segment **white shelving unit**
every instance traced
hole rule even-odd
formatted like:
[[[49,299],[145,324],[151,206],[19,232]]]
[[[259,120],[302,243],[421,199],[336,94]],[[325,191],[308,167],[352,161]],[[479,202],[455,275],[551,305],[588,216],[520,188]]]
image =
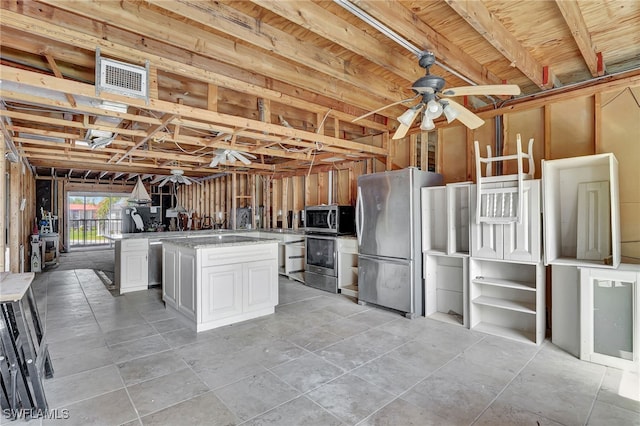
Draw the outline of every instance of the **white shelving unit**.
[[[620,263],[620,222],[618,180],[618,162],[612,153],[594,155],[553,160],[542,161],[542,176],[544,184],[544,224],[545,264],[610,268],[616,268]]]
[[[468,273],[470,206],[471,183],[465,182],[436,187],[421,188],[423,263],[423,277],[425,284],[425,315],[430,318],[468,327]]]
[[[543,341],[545,334],[545,279],[544,266],[540,262],[536,264],[521,264],[471,258],[470,263],[470,327],[476,330],[493,334],[516,340],[539,344]]]

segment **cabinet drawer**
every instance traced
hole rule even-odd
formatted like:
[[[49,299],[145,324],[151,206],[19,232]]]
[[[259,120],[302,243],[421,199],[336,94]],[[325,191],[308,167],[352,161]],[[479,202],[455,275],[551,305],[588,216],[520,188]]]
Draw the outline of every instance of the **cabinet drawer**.
[[[138,239],[122,240],[121,245],[121,251],[125,251],[148,250],[148,239],[144,238],[142,239]]]
[[[253,246],[227,247],[222,248],[206,249],[202,250],[200,261],[202,267],[215,266],[249,262],[262,260],[277,259],[277,242],[272,244],[261,244]]]

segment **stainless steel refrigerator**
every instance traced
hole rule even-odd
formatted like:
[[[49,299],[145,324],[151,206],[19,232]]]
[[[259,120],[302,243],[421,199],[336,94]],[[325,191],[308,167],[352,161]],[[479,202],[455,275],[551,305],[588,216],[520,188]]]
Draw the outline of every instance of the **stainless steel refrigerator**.
[[[403,312],[407,317],[412,318],[417,315],[424,315],[424,304],[422,278],[422,255],[421,238],[420,187],[443,185],[443,177],[439,174],[421,171],[415,168],[407,168],[401,170],[363,175],[358,178],[356,213],[356,227],[358,243],[358,297],[360,303],[369,303]]]

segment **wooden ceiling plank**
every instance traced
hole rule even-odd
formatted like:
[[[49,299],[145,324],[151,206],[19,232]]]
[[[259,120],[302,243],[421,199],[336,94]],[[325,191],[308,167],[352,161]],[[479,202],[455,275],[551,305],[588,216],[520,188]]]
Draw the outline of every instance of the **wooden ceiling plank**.
[[[598,64],[597,51],[592,41],[591,35],[585,22],[577,0],[556,0],[556,4],[569,28],[572,35],[580,51],[588,69],[593,77],[604,75],[605,71],[604,65],[599,69]]]
[[[63,2],[55,0],[43,0],[42,3],[96,20],[142,35],[146,38],[158,40],[189,51],[241,67],[250,66],[255,72],[296,85],[310,91],[356,105],[366,105],[376,98],[378,102],[384,102],[390,99],[395,100],[398,96],[392,86],[380,93],[376,84],[368,89],[357,88],[331,76],[320,73],[313,73],[313,65],[304,67],[310,72],[301,72],[300,64],[292,64],[288,61],[225,38],[178,20],[168,21],[167,17],[144,7],[143,4],[134,4],[130,2],[114,2],[110,1],[95,3],[82,0],[67,0]],[[152,54],[141,47],[138,51],[138,56],[145,56],[160,69],[160,63],[151,59]]]
[[[398,33],[403,35],[420,49],[431,51],[436,55],[436,59],[464,75],[478,84],[501,84],[502,80],[448,39],[419,18],[411,11],[397,2],[362,0],[352,0],[353,3]]]
[[[147,0],[152,4],[169,12],[175,13],[213,29],[217,30],[293,61],[316,71],[321,72],[346,82],[362,89],[375,92],[379,90],[390,91],[389,87],[383,87],[387,83],[383,80],[376,83],[370,80],[364,80],[358,77],[368,72],[365,68],[337,56],[328,51],[308,43],[301,49],[299,39],[285,32],[257,20],[219,2],[210,2],[206,3],[185,1],[179,2],[168,2],[164,0]],[[380,84],[380,89],[374,86]]]
[[[269,89],[212,71],[209,67],[203,68],[137,49],[109,40],[107,40],[47,22],[42,19],[38,19],[8,10],[4,10],[0,15],[0,23],[7,29],[15,29],[80,48],[92,50],[99,46],[104,55],[113,56],[125,61],[142,63],[147,59],[157,68],[180,76],[197,79],[209,83],[241,92],[270,99],[279,103],[314,112],[325,112],[327,107],[274,90]],[[345,121],[350,121],[360,113],[352,114],[333,109],[331,115]],[[387,126],[368,119],[365,123],[369,128],[383,131],[387,131]],[[371,106],[365,105],[359,105],[365,110],[374,108],[382,102],[371,99]],[[324,82],[319,87],[325,87],[332,86],[333,82]],[[194,57],[189,63],[203,62]],[[370,97],[364,96],[363,101]]]
[[[53,56],[50,53],[46,52],[42,55],[44,55],[51,69],[55,76],[62,79],[63,76],[59,69]],[[64,93],[71,106],[75,108],[76,106],[76,102],[73,96],[68,93]]]
[[[550,70],[549,77],[546,82],[543,73],[543,65],[538,62],[531,54],[505,27],[486,7],[482,2],[478,1],[456,0],[445,0],[447,4],[492,45],[526,76],[539,87],[544,89],[553,87],[556,78]]]
[[[396,74],[409,81],[413,81],[423,73],[416,61],[386,46],[381,45],[379,41],[362,30],[341,19],[321,6],[311,2],[284,2],[276,0],[252,0],[255,4],[289,20],[339,45],[368,59],[379,66]],[[392,100],[398,100],[398,96],[394,96]]]

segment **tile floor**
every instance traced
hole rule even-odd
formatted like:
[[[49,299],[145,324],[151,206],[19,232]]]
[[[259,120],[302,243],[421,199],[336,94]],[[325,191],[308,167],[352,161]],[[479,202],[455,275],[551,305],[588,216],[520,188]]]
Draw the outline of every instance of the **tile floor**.
[[[34,282],[56,375],[45,382],[50,409],[68,409],[68,420],[30,420],[29,425],[281,425],[501,425],[510,424],[553,425],[640,425],[640,402],[638,376],[603,366],[582,362],[547,341],[539,347],[510,341],[425,318],[411,320],[380,309],[360,306],[346,297],[319,291],[281,277],[280,282],[280,303],[274,315],[197,334],[187,330],[164,309],[159,288],[113,297],[92,269],[77,269],[83,262],[64,258],[59,268],[39,274]],[[109,252],[84,255],[85,265],[95,263],[97,268],[108,269]]]

